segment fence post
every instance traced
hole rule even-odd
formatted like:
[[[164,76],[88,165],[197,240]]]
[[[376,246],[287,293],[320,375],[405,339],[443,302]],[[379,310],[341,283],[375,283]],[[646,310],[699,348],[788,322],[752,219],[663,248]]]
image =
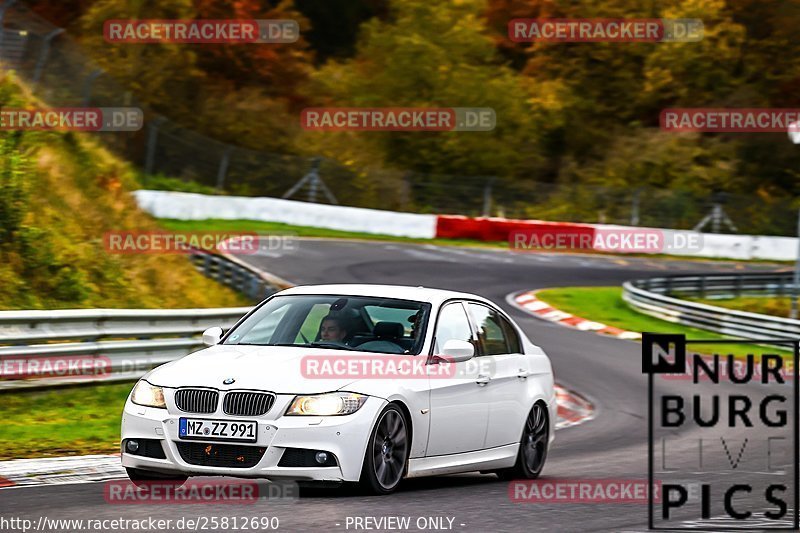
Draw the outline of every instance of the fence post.
[[[251,274],[250,277],[250,287],[247,291],[247,297],[253,300],[257,300],[259,296],[258,291],[259,281],[258,277]]]
[[[639,213],[640,203],[640,191],[642,189],[638,188],[633,191],[631,211],[631,215],[630,226],[638,226],[640,221]]]
[[[222,191],[224,187],[224,184],[228,169],[230,158],[233,151],[233,146],[228,146],[224,151],[222,156],[218,170],[216,184],[216,188],[218,191]]]
[[[17,0],[9,0],[0,7],[0,58],[3,58],[4,40],[4,19],[6,12]]]
[[[49,55],[51,43],[54,38],[64,32],[64,28],[57,28],[46,35],[43,40],[43,45],[38,59],[37,60],[33,77],[33,83],[35,86],[39,82]]]
[[[492,189],[494,178],[490,177],[487,181],[484,187],[483,196],[483,212],[482,216],[487,218],[491,216],[492,196]]]
[[[212,272],[212,255],[207,253],[203,255],[203,270],[205,275],[210,278],[213,277]]]
[[[798,294],[800,291],[800,209],[798,212],[798,242],[797,257],[794,271],[791,301],[790,319],[798,319]]]
[[[90,73],[86,80],[85,80],[83,92],[83,106],[86,107],[90,105],[91,99],[93,86],[94,82],[104,71],[97,69]]]
[[[158,138],[158,130],[161,124],[165,120],[162,116],[155,119],[148,123],[148,135],[145,165],[145,175],[153,175],[153,171],[155,162],[155,154]]]

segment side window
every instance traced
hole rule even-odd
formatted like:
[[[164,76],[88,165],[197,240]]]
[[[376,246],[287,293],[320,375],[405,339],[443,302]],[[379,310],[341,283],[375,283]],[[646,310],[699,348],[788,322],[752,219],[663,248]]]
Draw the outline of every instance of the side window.
[[[468,318],[461,303],[450,303],[443,308],[438,318],[436,333],[436,352],[441,354],[441,350],[447,341],[453,339],[461,340],[472,343],[472,333]]]
[[[509,350],[509,353],[522,353],[521,341],[515,327],[506,319],[502,316],[498,315],[505,334]]]
[[[475,322],[479,341],[483,348],[483,355],[495,355],[512,353],[509,349],[501,317],[493,310],[486,306],[473,303],[468,303],[468,307]]]

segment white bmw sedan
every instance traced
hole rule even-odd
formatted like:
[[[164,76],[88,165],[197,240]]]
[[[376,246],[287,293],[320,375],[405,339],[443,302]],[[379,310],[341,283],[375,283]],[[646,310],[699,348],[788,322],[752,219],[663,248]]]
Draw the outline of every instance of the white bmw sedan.
[[[504,479],[533,479],[540,475],[555,433],[556,407],[551,362],[508,316],[489,301],[476,295],[427,288],[378,285],[320,285],[295,287],[277,293],[253,309],[223,336],[222,328],[210,328],[202,335],[206,348],[152,370],[135,385],[124,407],[121,441],[122,463],[134,483],[158,480],[184,481],[190,476],[228,476],[320,482],[358,482],[371,493],[384,494],[394,491],[403,478],[474,471],[494,472]]]

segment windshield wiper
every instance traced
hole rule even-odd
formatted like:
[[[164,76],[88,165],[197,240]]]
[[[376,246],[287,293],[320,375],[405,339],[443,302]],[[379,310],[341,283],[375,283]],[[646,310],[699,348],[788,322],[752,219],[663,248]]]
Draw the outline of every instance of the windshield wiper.
[[[266,346],[269,344],[253,343],[237,342],[229,343],[225,342],[227,343],[223,343],[223,345],[238,346]]]
[[[305,345],[306,346],[312,347],[327,348],[345,350],[352,351],[354,348],[342,344],[325,342],[312,342]]]
[[[345,350],[351,351],[355,348],[343,344],[324,342],[312,342],[310,343],[267,343],[263,344],[241,343],[235,344],[238,345],[272,346],[281,347],[308,347],[325,348]]]
[[[290,347],[302,347],[306,345],[301,343],[300,344],[294,343],[269,343],[265,345],[267,346],[271,346]]]

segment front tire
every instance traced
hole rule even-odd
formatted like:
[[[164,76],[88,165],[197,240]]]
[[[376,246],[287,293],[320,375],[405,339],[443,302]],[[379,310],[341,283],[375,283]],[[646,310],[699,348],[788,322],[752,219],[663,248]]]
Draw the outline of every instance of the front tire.
[[[167,485],[177,488],[181,487],[187,480],[188,476],[162,474],[133,468],[126,468],[127,474],[131,482],[139,488],[148,488],[154,485],[162,486]]]
[[[405,415],[396,405],[390,404],[381,413],[369,439],[361,473],[360,486],[366,491],[373,494],[384,495],[394,492],[404,476],[410,447],[410,433]]]
[[[544,467],[546,459],[549,439],[549,416],[546,406],[541,403],[536,403],[527,417],[520,444],[515,465],[510,468],[497,471],[497,475],[503,480],[522,479],[538,479]]]

